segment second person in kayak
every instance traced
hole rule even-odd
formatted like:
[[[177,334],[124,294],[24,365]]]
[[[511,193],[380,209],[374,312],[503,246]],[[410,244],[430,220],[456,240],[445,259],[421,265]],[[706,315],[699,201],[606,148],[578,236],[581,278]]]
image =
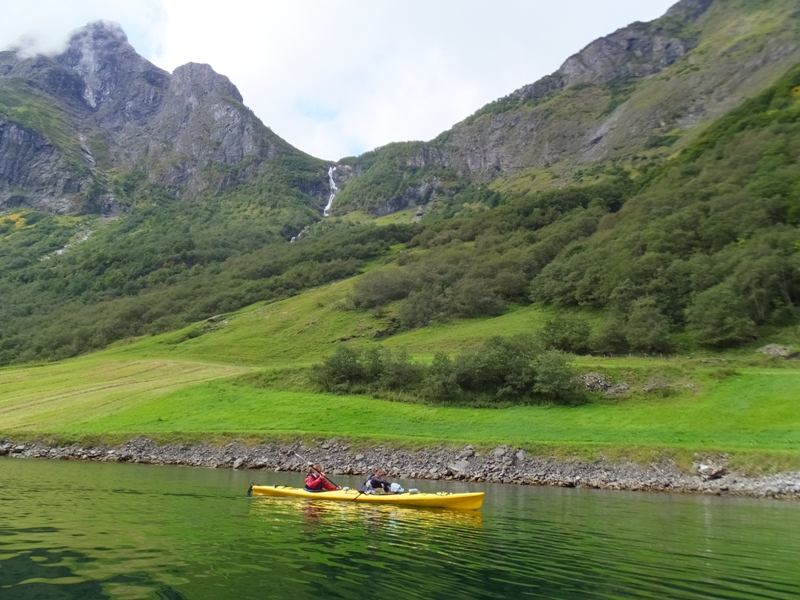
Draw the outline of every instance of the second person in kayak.
[[[366,481],[358,488],[360,493],[372,493],[376,490],[382,489],[384,493],[397,493],[402,490],[399,485],[393,484],[389,481],[383,478],[385,474],[385,470],[379,468],[372,474],[370,474]]]

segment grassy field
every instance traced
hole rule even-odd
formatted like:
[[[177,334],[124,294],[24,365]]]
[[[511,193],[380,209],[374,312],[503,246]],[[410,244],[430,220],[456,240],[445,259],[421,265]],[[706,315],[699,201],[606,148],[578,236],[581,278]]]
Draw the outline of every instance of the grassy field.
[[[557,407],[517,407],[498,410],[478,410],[381,401],[361,396],[339,396],[243,387],[230,380],[214,381],[188,387],[157,398],[141,399],[125,410],[111,409],[105,414],[95,413],[91,419],[74,417],[61,419],[61,425],[73,433],[167,434],[171,432],[227,432],[268,437],[272,434],[311,434],[320,436],[389,437],[427,443],[437,442],[494,444],[503,442],[526,446],[541,444],[654,446],[684,448],[697,446],[707,450],[741,450],[800,451],[800,415],[793,395],[800,385],[800,373],[762,370],[735,376],[701,397],[691,391],[655,400],[636,400],[614,404],[592,404],[579,408]]]
[[[354,442],[383,441],[402,445],[471,444],[487,447],[505,443],[559,456],[609,456],[648,460],[667,454],[686,464],[694,453],[728,452],[755,469],[800,467],[800,369],[792,363],[756,358],[751,350],[716,358],[614,358],[580,357],[574,362],[580,372],[597,371],[629,384],[633,391],[623,398],[596,397],[581,407],[529,406],[500,409],[475,409],[392,402],[360,396],[330,396],[277,385],[272,389],[255,386],[244,374],[274,369],[297,371],[332,353],[338,343],[362,345],[382,343],[394,348],[404,347],[423,361],[437,351],[454,353],[492,336],[536,331],[554,312],[533,307],[520,308],[499,317],[445,324],[384,338],[373,338],[374,332],[385,328],[391,315],[341,309],[353,280],[322,287],[292,299],[249,307],[215,323],[202,323],[178,332],[135,340],[92,355],[60,363],[0,370],[0,433],[18,438],[51,436],[56,439],[121,441],[142,434],[163,441],[246,439],[250,441],[293,438],[348,438]],[[640,388],[655,381],[662,383],[649,393]]]
[[[6,369],[0,371],[0,420],[3,430],[59,433],[77,429],[142,404],[162,398],[180,390],[190,388],[208,380],[247,372],[248,368],[192,362],[182,362],[158,360],[113,360],[90,357],[49,365],[24,368]]]

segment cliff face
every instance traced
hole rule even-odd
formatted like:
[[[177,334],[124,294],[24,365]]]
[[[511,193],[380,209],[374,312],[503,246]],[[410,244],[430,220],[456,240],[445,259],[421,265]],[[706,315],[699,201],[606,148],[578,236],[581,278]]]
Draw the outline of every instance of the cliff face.
[[[299,152],[270,131],[243,104],[242,96],[228,78],[216,73],[209,65],[189,63],[169,74],[137,54],[118,25],[97,21],[74,33],[65,52],[58,56],[21,59],[11,52],[0,53],[0,210],[13,205],[25,205],[63,213],[93,206],[113,207],[114,199],[107,181],[109,170],[145,169],[151,182],[165,186],[179,198],[195,198],[257,178],[268,160],[281,154],[308,158],[309,168],[320,169],[320,181],[324,181],[322,165]],[[316,196],[311,203],[319,202],[325,190],[306,190]]]
[[[557,72],[481,110],[442,136],[440,145],[448,153],[447,162],[463,173],[489,180],[500,174],[508,175],[529,168],[543,168],[564,161],[577,165],[627,156],[645,150],[649,137],[671,135],[688,141],[692,127],[718,117],[757,93],[800,60],[800,42],[797,37],[800,15],[790,0],[775,0],[757,3],[743,0],[683,0],[663,17],[650,23],[635,23],[592,43],[565,62]]]
[[[650,23],[636,22],[609,35],[594,41],[578,53],[568,58],[558,71],[540,81],[517,90],[511,95],[520,100],[541,97],[552,91],[561,90],[580,84],[604,85],[621,78],[630,77],[642,78],[662,71],[687,53],[696,43],[693,30],[689,25],[705,13],[712,4],[712,0],[691,3],[697,5],[695,11],[679,11],[682,3],[673,8],[665,17]]]
[[[80,178],[74,178],[71,171],[61,158],[55,147],[42,135],[33,130],[6,119],[0,119],[0,209],[26,205],[36,209],[63,212],[70,210],[72,204],[66,197],[80,192],[81,184]]]
[[[800,13],[794,0],[681,0],[661,18],[649,23],[634,23],[592,43],[563,63],[559,70],[488,105],[423,147],[414,159],[403,157],[406,164],[418,162],[422,168],[450,170],[470,181],[490,183],[501,178],[506,181],[551,168],[567,173],[583,166],[618,159],[626,161],[666,157],[694,139],[702,125],[722,115],[770,85],[800,60]],[[396,199],[409,196],[405,187],[383,204],[397,205]],[[344,187],[339,210],[347,210],[351,197]],[[418,177],[407,177],[410,186],[419,187]],[[380,206],[360,208],[377,212]]]

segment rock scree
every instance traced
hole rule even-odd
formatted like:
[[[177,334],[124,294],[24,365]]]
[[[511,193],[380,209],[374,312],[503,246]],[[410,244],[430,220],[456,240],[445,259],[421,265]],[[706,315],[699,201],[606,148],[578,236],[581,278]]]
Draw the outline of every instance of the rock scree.
[[[291,443],[266,443],[249,446],[239,442],[216,446],[205,443],[158,445],[148,438],[136,438],[116,447],[71,445],[67,446],[52,446],[39,441],[21,443],[0,438],[0,455],[16,458],[38,458],[240,469],[303,472],[308,465],[298,454],[311,461],[323,463],[330,475],[367,475],[380,465],[391,478],[421,479],[620,490],[682,493],[800,500],[800,471],[757,477],[748,477],[729,469],[726,455],[697,456],[690,473],[683,472],[670,460],[644,465],[631,462],[562,460],[533,456],[518,448],[502,445],[481,454],[471,444],[456,450],[442,446],[430,449],[411,450],[380,445],[353,449],[348,442],[332,439],[309,444],[298,441]]]

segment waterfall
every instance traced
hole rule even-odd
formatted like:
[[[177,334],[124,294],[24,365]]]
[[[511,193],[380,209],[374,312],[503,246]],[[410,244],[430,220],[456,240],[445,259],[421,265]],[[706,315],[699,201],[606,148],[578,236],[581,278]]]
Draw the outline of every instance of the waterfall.
[[[330,190],[330,194],[328,202],[324,210],[323,214],[325,217],[329,216],[333,201],[338,191],[333,175],[336,170],[336,166],[331,166],[328,171],[329,182]]]

